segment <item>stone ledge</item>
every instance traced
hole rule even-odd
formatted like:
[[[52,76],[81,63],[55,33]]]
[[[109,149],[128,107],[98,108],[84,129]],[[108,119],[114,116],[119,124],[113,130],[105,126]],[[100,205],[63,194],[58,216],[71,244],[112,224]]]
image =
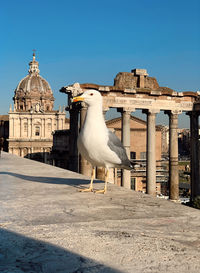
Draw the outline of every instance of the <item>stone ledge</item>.
[[[107,195],[99,195],[92,193],[82,193],[77,190],[81,187],[85,187],[89,180],[85,176],[59,168],[11,155],[3,152],[0,161],[0,210],[1,214],[0,233],[1,250],[0,255],[0,272],[35,272],[39,273],[60,272],[124,272],[137,273],[148,272],[191,273],[200,271],[199,230],[200,215],[199,211],[185,206],[125,189],[109,184]],[[95,181],[94,188],[102,188],[103,184]]]

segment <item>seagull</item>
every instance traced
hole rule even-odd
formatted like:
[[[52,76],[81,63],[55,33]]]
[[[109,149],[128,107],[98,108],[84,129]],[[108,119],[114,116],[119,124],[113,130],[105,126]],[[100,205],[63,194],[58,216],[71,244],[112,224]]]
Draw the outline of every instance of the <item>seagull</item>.
[[[85,92],[78,96],[72,98],[72,103],[81,102],[85,102],[88,107],[84,123],[78,137],[77,142],[78,149],[80,153],[85,159],[91,163],[92,167],[92,171],[90,185],[88,189],[81,190],[81,191],[92,192],[93,190],[93,181],[95,177],[95,167],[105,167],[105,182],[104,189],[96,191],[96,193],[107,193],[107,185],[109,174],[109,168],[119,168],[124,169],[131,170],[133,167],[119,138],[111,131],[107,127],[104,119],[103,112],[103,101],[100,92],[93,90],[86,90]]]

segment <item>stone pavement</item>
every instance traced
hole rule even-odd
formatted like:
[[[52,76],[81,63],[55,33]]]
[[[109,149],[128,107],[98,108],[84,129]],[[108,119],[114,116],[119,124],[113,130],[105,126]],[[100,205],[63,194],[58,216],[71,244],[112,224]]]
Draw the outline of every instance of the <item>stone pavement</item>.
[[[156,198],[109,184],[108,194],[104,195],[91,193],[82,193],[77,190],[81,187],[85,187],[88,182],[88,178],[78,174],[52,166],[22,158],[4,152],[0,160],[0,273],[20,273],[24,272],[35,273],[67,273],[106,272],[115,273],[119,272],[144,273],[168,272],[173,273],[200,273],[200,211],[162,199]],[[103,188],[103,183],[95,182],[95,188]]]

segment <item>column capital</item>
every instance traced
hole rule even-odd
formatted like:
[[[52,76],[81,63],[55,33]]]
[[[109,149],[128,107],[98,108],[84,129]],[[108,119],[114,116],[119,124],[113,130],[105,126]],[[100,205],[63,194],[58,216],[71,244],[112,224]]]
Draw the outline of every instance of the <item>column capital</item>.
[[[60,92],[68,94],[73,97],[78,95],[82,93],[83,93],[83,89],[81,88],[79,83],[74,83],[73,85],[69,85],[61,88],[60,91]]]
[[[182,114],[182,110],[165,110],[164,113],[168,115],[177,115]]]
[[[110,107],[106,107],[108,106],[104,107],[103,108],[103,112],[107,113],[105,112],[109,111]]]
[[[147,114],[156,114],[160,112],[160,109],[144,109],[143,108],[142,113]]]
[[[132,114],[130,113],[135,111],[135,108],[129,107],[124,107],[122,108],[117,108],[117,112],[125,113],[130,114]]]

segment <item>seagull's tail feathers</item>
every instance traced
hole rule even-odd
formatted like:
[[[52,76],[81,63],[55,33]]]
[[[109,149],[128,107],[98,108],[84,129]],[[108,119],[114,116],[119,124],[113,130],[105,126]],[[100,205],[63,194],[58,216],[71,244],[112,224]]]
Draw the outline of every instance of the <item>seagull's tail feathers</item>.
[[[134,164],[129,160],[127,159],[126,161],[122,162],[121,167],[121,168],[129,170],[132,170],[134,168]]]
[[[121,164],[121,168],[129,170],[135,169],[135,167],[137,164],[137,163],[133,161],[128,160],[126,161]]]

